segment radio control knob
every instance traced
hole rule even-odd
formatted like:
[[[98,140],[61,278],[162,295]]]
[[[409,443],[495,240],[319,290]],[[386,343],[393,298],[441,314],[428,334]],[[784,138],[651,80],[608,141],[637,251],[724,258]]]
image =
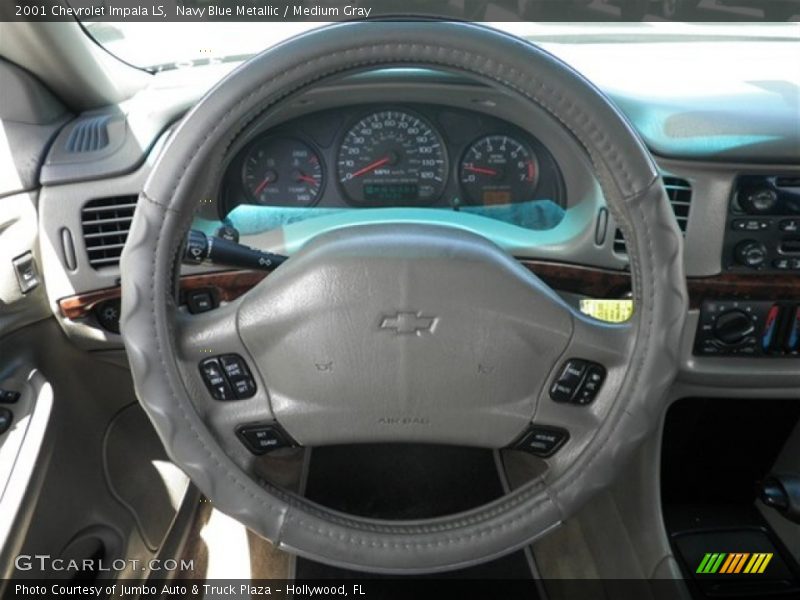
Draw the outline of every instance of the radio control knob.
[[[778,195],[775,190],[767,188],[760,188],[747,193],[742,200],[746,212],[753,214],[761,214],[769,212],[774,208],[778,201]]]
[[[730,310],[719,315],[714,324],[713,334],[720,341],[727,345],[734,345],[742,342],[755,331],[755,326],[750,316],[742,310]]]
[[[748,267],[757,268],[763,265],[767,258],[767,248],[761,243],[754,240],[745,240],[737,245],[735,249],[735,259],[741,264]]]

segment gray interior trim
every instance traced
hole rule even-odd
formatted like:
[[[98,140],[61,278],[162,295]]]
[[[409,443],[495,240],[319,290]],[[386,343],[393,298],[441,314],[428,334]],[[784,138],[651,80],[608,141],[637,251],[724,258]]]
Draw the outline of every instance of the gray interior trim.
[[[127,65],[104,50],[87,36],[77,21],[51,22],[16,22],[0,22],[0,55],[21,66],[37,76],[43,82],[72,110],[79,112],[118,103],[128,98],[148,84],[152,76],[146,72]]]
[[[0,388],[22,391],[21,398],[13,405],[14,422],[10,430],[0,437],[0,565],[5,565],[0,572],[0,578],[9,578],[13,564],[12,558],[14,550],[8,542],[40,455],[50,418],[53,401],[53,391],[49,383],[39,371],[28,369],[18,364],[12,375],[0,377]]]

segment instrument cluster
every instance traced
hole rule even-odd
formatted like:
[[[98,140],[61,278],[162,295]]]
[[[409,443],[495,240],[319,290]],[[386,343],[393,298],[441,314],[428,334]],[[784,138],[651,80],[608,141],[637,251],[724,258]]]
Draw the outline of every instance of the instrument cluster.
[[[515,125],[480,112],[435,105],[376,106],[360,105],[305,115],[260,134],[237,153],[229,165],[223,183],[221,210],[222,216],[240,204],[302,208],[319,207],[444,207],[456,210],[461,206],[500,206],[545,199],[564,206],[564,185],[558,168],[550,152],[529,132]]]

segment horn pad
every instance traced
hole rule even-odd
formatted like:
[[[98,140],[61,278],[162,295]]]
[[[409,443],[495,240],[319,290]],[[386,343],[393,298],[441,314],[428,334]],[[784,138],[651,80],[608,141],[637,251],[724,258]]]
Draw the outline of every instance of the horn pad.
[[[351,226],[319,236],[244,298],[238,313],[239,332],[267,385],[273,412],[280,424],[303,445],[368,442],[422,442],[497,447],[509,444],[530,421],[547,376],[567,346],[573,327],[571,309],[540,280],[494,244],[477,235],[447,226],[395,225]]]

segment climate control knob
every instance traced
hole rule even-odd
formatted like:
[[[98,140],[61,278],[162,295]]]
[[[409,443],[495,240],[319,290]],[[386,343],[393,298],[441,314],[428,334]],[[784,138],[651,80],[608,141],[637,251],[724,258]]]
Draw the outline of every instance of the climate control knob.
[[[735,345],[742,342],[755,331],[755,327],[750,315],[741,310],[730,310],[719,315],[714,324],[713,334],[717,340],[727,345]]]
[[[767,258],[767,248],[761,243],[754,240],[745,240],[737,245],[735,249],[735,257],[738,263],[753,268],[757,268],[763,265]]]

